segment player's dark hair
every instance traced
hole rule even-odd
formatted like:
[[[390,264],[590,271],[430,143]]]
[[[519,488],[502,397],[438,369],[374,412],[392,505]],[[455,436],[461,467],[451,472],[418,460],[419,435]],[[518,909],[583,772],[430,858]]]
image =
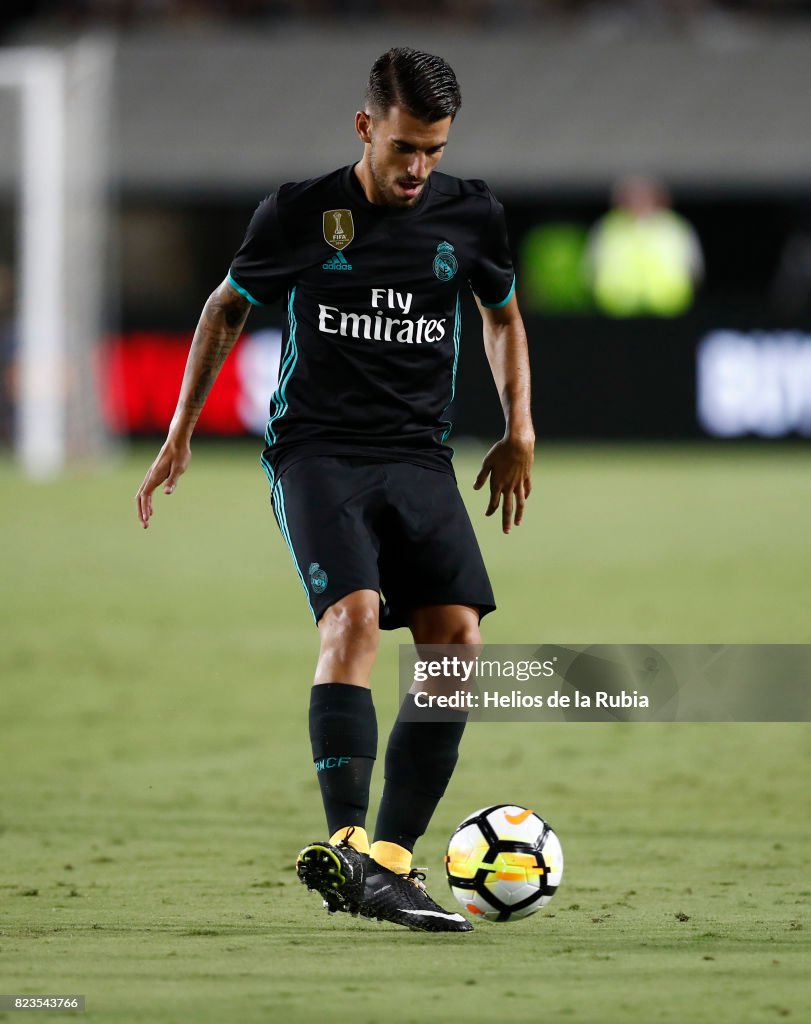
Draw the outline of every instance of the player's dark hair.
[[[367,110],[379,112],[386,112],[393,106],[400,106],[415,118],[428,123],[436,122],[446,117],[454,118],[461,105],[461,94],[454,71],[443,58],[407,47],[397,47],[389,50],[375,61],[370,73],[366,95]]]

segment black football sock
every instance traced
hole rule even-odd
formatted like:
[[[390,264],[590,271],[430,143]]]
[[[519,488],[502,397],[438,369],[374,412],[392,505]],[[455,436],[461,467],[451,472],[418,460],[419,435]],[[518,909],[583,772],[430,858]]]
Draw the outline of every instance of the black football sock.
[[[368,807],[370,782],[377,748],[377,723],[371,692],[369,688],[341,683],[327,683],[313,686],[310,699],[309,728],[313,755],[330,835],[347,826],[364,827]]]
[[[414,697],[408,694],[390,736],[385,758],[385,782],[374,835],[375,843],[395,844],[407,851],[412,851],[417,840],[426,830],[437,805],[444,794],[458,759],[458,750],[468,715],[460,712],[455,721],[403,721],[402,711],[408,710],[409,717],[413,717]]]

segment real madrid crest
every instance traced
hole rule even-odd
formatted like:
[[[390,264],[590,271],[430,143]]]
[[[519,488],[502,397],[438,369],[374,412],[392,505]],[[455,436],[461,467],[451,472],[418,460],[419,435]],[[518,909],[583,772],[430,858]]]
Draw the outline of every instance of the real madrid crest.
[[[323,234],[326,242],[335,249],[342,250],[351,243],[354,237],[354,225],[351,210],[345,209],[323,211]]]
[[[328,578],[327,574],[320,566],[318,562],[314,562],[309,565],[308,573],[310,581],[310,586],[315,593],[320,594],[324,592],[328,584]]]
[[[458,269],[458,263],[454,254],[454,247],[446,241],[438,243],[437,250],[437,254],[434,259],[433,264],[433,269],[436,276],[439,280],[444,282],[452,279],[455,275]]]

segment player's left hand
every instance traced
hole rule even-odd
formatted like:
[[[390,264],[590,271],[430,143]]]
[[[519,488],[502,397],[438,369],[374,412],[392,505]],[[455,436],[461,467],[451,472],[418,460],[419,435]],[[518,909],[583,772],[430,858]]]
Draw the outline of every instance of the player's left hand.
[[[534,436],[520,437],[507,435],[490,449],[483,461],[481,469],[474,483],[474,489],[479,490],[490,477],[490,500],[485,514],[490,517],[502,505],[502,529],[505,534],[510,533],[513,523],[517,526],[522,522],[525,503],[531,492],[531,471],[534,458]]]

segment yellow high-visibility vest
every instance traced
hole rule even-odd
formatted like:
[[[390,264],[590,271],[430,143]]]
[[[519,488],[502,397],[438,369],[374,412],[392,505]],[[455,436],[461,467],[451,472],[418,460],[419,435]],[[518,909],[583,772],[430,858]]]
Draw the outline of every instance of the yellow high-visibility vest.
[[[644,217],[637,217],[624,210],[611,210],[596,226],[590,255],[595,301],[602,311],[611,316],[620,317],[643,316],[676,316],[688,310],[693,302],[697,244],[691,226],[674,211],[662,209]]]

